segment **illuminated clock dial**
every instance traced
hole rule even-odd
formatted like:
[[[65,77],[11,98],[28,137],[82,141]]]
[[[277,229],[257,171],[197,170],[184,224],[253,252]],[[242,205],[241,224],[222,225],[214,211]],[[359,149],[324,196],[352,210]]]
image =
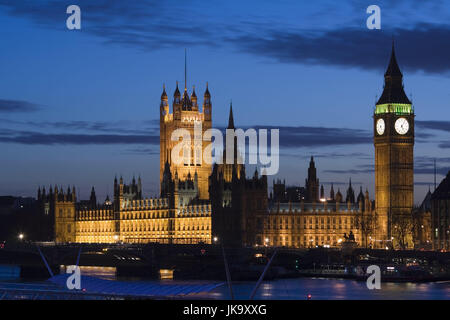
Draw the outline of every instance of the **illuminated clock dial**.
[[[399,135],[400,134],[403,135],[407,133],[409,129],[409,124],[406,118],[400,118],[396,120],[395,125],[395,129]]]
[[[385,123],[383,119],[381,118],[377,120],[376,125],[376,130],[379,135],[382,135],[384,133],[385,129]]]

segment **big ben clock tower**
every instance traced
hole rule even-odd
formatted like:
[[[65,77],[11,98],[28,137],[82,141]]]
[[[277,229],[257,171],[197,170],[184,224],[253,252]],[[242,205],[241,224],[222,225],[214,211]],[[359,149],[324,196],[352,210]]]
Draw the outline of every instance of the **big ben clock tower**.
[[[411,211],[413,207],[413,159],[414,137],[414,112],[411,102],[405,94],[403,86],[403,76],[397,62],[393,44],[390,61],[384,77],[385,81],[383,93],[376,104],[374,115],[375,177],[375,194],[376,212],[378,219],[378,230],[375,236],[381,245],[398,244],[396,237],[400,228],[405,228],[404,224],[400,225],[399,221],[405,221],[411,217]],[[403,244],[406,240],[402,238]]]

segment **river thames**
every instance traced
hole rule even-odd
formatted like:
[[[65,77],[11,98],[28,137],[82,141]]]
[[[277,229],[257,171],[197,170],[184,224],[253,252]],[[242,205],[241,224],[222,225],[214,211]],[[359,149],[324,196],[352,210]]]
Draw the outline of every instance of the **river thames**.
[[[377,290],[369,290],[364,281],[358,281],[346,279],[312,278],[297,278],[293,279],[283,279],[263,282],[255,295],[255,299],[264,300],[306,300],[309,294],[312,300],[450,300],[450,281],[443,282],[423,283],[389,283],[385,282],[381,283],[381,289]],[[188,297],[195,299],[230,299],[229,289],[226,283],[208,293],[192,295]],[[239,300],[248,299],[255,285],[255,282],[233,282],[233,289],[234,298]],[[203,281],[188,281],[164,280],[162,281],[141,281],[149,284],[162,283],[185,284],[199,284],[210,283]]]
[[[368,290],[365,282],[343,279],[307,278],[298,278],[294,279],[283,279],[272,281],[263,282],[260,287],[254,299],[302,300],[306,300],[309,293],[312,300],[378,300],[382,299],[393,300],[450,300],[450,282],[424,283],[382,283],[379,290]],[[255,285],[255,282],[239,282],[233,284],[233,291],[236,299],[248,299]],[[229,294],[228,287],[225,285],[216,289],[212,292],[204,296],[205,297],[216,299],[229,299]]]
[[[406,283],[381,282],[381,289],[368,290],[365,281],[359,281],[348,279],[318,278],[291,278],[266,281],[262,282],[254,298],[260,300],[306,300],[309,295],[312,300],[450,300],[450,281],[419,283],[404,282]],[[160,284],[181,287],[188,285],[195,286],[212,285],[220,285],[208,292],[178,296],[178,298],[197,299],[230,299],[230,293],[227,284],[221,281],[181,280],[151,280],[143,278],[129,278],[117,277],[114,268],[96,267],[82,268],[81,277],[81,286],[83,286],[83,276],[93,276],[104,281],[110,282],[120,286],[127,287],[138,285],[149,287]],[[249,298],[257,281],[238,281],[233,283],[232,287],[234,298],[240,300]],[[8,281],[18,283],[25,283],[30,282],[15,278]],[[44,279],[34,283],[48,283]]]
[[[310,293],[312,300],[434,300],[450,300],[450,281],[437,282],[417,283],[406,282],[404,283],[382,282],[379,290],[369,290],[366,285],[366,281],[359,281],[348,279],[318,278],[291,278],[262,282],[255,296],[255,299],[298,300],[305,300]],[[219,283],[212,281],[166,280],[155,281],[151,281],[139,278],[133,280],[119,277],[116,276],[114,268],[108,268],[103,267],[99,268],[82,270],[82,274],[96,276],[105,279],[132,282],[136,282],[152,284],[157,283],[190,284]],[[233,282],[233,293],[235,299],[248,299],[257,281],[249,281],[247,282]],[[229,299],[230,297],[228,286],[225,284],[208,293],[195,295],[191,298],[222,299]]]

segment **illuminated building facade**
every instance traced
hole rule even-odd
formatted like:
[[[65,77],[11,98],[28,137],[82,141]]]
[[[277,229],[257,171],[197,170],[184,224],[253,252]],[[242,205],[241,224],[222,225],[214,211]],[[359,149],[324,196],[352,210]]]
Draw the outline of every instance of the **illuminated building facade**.
[[[89,201],[77,201],[74,189],[65,193],[56,187],[52,195],[37,195],[43,206],[50,209],[55,218],[55,241],[59,243],[73,242],[90,243],[111,243],[115,242],[138,243],[158,242],[163,243],[211,243],[211,207],[208,187],[211,165],[202,159],[205,147],[211,142],[203,141],[203,133],[211,127],[211,115],[212,109],[211,96],[207,85],[204,95],[202,112],[199,110],[195,88],[189,97],[186,86],[182,98],[177,84],[173,99],[173,113],[169,111],[168,98],[164,87],[161,97],[160,110],[160,176],[161,198],[143,198],[141,179],[133,180],[131,184],[124,184],[122,177],[114,180],[114,197],[112,202],[107,198],[103,204],[98,204],[93,189]],[[181,164],[173,163],[171,155],[173,149],[178,141],[171,141],[172,133],[181,128],[191,136],[191,143],[179,153],[183,160]],[[194,128],[199,125],[201,137],[194,133]]]
[[[350,181],[345,200],[339,189],[335,195],[333,186],[331,187],[329,197],[325,197],[322,185],[319,192],[315,163],[313,158],[311,158],[305,190],[311,202],[303,198],[299,201],[279,201],[272,198],[269,204],[268,210],[256,217],[257,230],[256,245],[279,246],[302,248],[307,248],[319,246],[332,247],[338,247],[351,233],[358,245],[367,246],[375,246],[376,239],[372,238],[372,234],[377,226],[372,203],[367,190],[364,195],[361,188],[357,198],[355,199],[353,188]],[[277,187],[282,190],[287,189],[278,182]]]
[[[204,161],[205,149],[211,142],[204,139],[204,132],[212,127],[212,106],[211,97],[207,83],[203,101],[203,106],[201,112],[199,109],[197,96],[194,88],[190,97],[186,85],[182,97],[177,83],[173,98],[173,112],[170,114],[168,98],[164,87],[161,97],[160,112],[160,181],[162,181],[165,164],[168,161],[172,173],[177,173],[180,179],[186,179],[189,175],[193,176],[196,173],[198,177],[199,199],[208,199],[208,179],[211,172],[211,166],[208,161]],[[172,141],[172,134],[177,130],[184,130],[191,138],[190,143],[182,148],[180,152],[172,152],[179,141]],[[172,156],[178,157],[183,160],[178,163],[173,161]],[[196,136],[194,132],[195,126],[200,128],[199,132]]]
[[[356,196],[350,181],[345,198],[331,186],[329,197],[325,196],[324,187],[319,185],[315,163],[312,157],[304,187],[288,188],[279,181],[275,184],[272,196],[268,196],[267,176],[256,171],[253,177],[247,178],[244,165],[238,163],[237,142],[234,138],[234,162],[212,166],[199,160],[212,154],[205,154],[210,141],[206,141],[203,136],[206,130],[212,127],[211,115],[212,111],[211,96],[207,85],[204,95],[203,107],[200,112],[195,89],[189,95],[186,85],[182,96],[177,85],[173,98],[173,112],[169,110],[168,97],[164,88],[161,96],[160,111],[160,176],[161,196],[155,199],[144,198],[140,178],[129,185],[124,184],[122,178],[114,180],[114,198],[98,206],[94,190],[89,201],[78,201],[74,189],[64,192],[56,187],[51,195],[39,196],[44,208],[49,208],[55,216],[55,237],[57,242],[116,242],[211,243],[215,238],[227,245],[245,246],[262,245],[298,247],[328,246],[335,247],[349,235],[361,246],[382,247],[397,241],[395,233],[400,229],[402,219],[411,221],[413,201],[413,171],[414,115],[411,102],[404,93],[401,73],[393,49],[389,65],[385,75],[385,84],[383,93],[376,105],[374,117],[375,173],[375,202],[370,199],[367,191]],[[180,150],[181,163],[175,163],[171,156],[179,141],[172,141],[172,134],[181,128],[193,139]],[[233,111],[230,106],[228,129],[234,129]],[[406,244],[412,243],[411,239],[405,239]],[[199,125],[202,131],[194,132]]]
[[[328,199],[324,195],[323,186],[319,187],[314,158],[311,159],[305,186],[295,198],[301,201],[285,202],[269,198],[268,193],[267,175],[258,175],[257,169],[251,178],[247,178],[244,165],[238,163],[237,142],[234,138],[234,163],[214,164],[208,183],[209,199],[205,200],[200,197],[201,190],[198,171],[187,173],[186,177],[180,178],[177,167],[171,166],[168,160],[164,162],[161,180],[161,198],[144,198],[141,179],[133,179],[130,185],[124,184],[123,179],[114,179],[114,196],[112,201],[108,198],[99,205],[93,188],[88,201],[78,201],[74,189],[62,193],[62,188],[55,187],[52,196],[42,196],[39,200],[45,203],[44,207],[52,208],[55,219],[55,238],[58,243],[76,242],[83,243],[144,243],[153,242],[179,244],[212,243],[214,238],[228,246],[246,246],[263,245],[305,248],[315,246],[339,246],[341,241],[345,240],[344,234],[353,235],[357,243],[371,246],[372,242],[369,233],[373,232],[374,224],[372,204],[367,191],[364,196],[361,189],[357,199],[350,181],[345,200],[339,190],[335,193],[332,186]],[[234,129],[233,111],[230,106],[228,129]],[[277,183],[278,189],[285,190],[281,183]],[[311,201],[306,200],[301,195],[307,196]]]
[[[128,185],[124,184],[122,178],[114,183],[114,203],[107,199],[101,206],[95,202],[87,201],[77,202],[75,191],[69,193],[61,192],[56,186],[53,197],[40,198],[41,201],[53,201],[55,220],[55,242],[60,243],[76,242],[81,243],[112,243],[116,242],[137,243],[157,242],[162,243],[211,243],[211,206],[208,202],[192,201],[192,190],[197,189],[196,182],[193,178],[182,181],[175,177],[172,181],[173,191],[168,197],[154,198],[142,198],[135,183]],[[179,200],[179,205],[175,208],[175,199]]]

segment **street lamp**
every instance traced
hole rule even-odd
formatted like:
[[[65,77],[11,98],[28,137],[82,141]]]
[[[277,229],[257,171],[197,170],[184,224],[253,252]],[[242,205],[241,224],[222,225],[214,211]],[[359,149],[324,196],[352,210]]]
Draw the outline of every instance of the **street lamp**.
[[[218,241],[218,237],[217,236],[213,237],[214,244],[215,243],[219,242]]]
[[[22,233],[21,232],[18,236],[19,239],[22,240],[24,239],[24,234]]]

